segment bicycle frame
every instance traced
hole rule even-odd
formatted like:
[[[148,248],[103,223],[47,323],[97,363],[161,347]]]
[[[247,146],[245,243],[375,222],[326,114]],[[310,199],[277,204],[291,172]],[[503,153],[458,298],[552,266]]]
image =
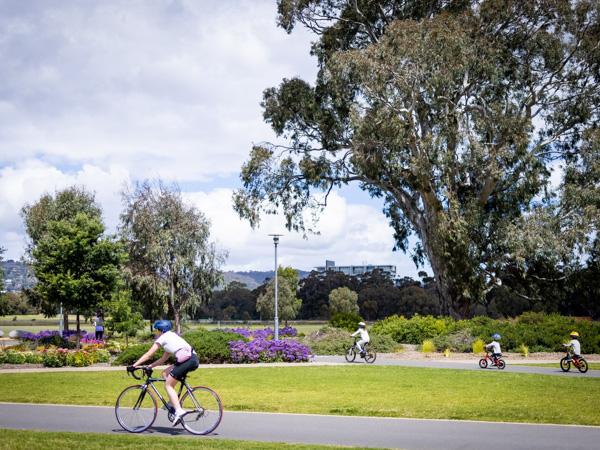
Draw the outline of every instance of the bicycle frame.
[[[160,400],[166,408],[170,414],[174,413],[172,406],[169,406],[168,399],[166,401],[154,384],[154,382],[164,382],[167,380],[164,378],[157,378],[148,376],[142,385],[143,387],[142,392],[135,407],[139,407],[148,388],[151,388],[152,390]],[[193,391],[187,382],[187,377],[180,381],[179,390],[177,394],[179,399],[181,399],[184,387],[188,392]],[[189,395],[197,409],[199,406],[195,396]],[[137,378],[143,380],[143,378],[139,378],[134,375],[134,378]]]

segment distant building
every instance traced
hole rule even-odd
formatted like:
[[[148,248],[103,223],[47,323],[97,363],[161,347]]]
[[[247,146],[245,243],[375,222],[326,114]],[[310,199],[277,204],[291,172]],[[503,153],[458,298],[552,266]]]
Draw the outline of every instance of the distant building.
[[[374,265],[368,264],[360,265],[336,266],[334,261],[326,260],[326,266],[315,267],[316,271],[320,272],[329,271],[341,272],[347,275],[352,276],[359,275],[378,270],[389,274],[392,279],[396,278],[396,265]]]

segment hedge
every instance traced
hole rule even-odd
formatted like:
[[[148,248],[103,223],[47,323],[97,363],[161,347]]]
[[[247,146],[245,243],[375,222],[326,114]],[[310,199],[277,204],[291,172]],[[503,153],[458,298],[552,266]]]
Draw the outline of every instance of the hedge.
[[[454,351],[469,351],[475,341],[480,339],[487,343],[492,341],[491,335],[498,333],[502,336],[501,343],[503,351],[518,351],[523,344],[533,351],[563,351],[562,344],[569,341],[570,331],[578,331],[583,353],[600,353],[600,322],[577,321],[573,318],[552,314],[526,312],[514,320],[495,320],[488,317],[477,317],[467,321],[456,321],[447,317],[420,316],[416,315],[409,319],[395,315],[375,323],[372,328],[372,333],[389,335],[397,342],[418,345],[427,339],[433,339],[439,352],[449,348]]]

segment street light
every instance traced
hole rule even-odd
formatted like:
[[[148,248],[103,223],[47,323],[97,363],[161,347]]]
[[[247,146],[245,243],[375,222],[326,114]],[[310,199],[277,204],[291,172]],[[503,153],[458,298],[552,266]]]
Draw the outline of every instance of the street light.
[[[274,288],[275,292],[274,327],[274,340],[278,340],[278,286],[277,273],[278,269],[277,258],[277,246],[279,242],[279,236],[283,236],[280,234],[269,234],[269,236],[273,236],[274,247],[275,253],[275,279]]]

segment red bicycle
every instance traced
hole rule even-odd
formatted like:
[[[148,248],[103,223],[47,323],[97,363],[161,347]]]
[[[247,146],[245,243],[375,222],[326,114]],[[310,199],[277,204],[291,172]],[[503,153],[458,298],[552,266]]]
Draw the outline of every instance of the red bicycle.
[[[506,365],[505,361],[500,358],[495,357],[492,357],[487,349],[486,350],[486,356],[479,361],[479,366],[484,369],[488,367],[488,364],[492,366],[495,366],[499,368],[497,369],[504,369]]]

